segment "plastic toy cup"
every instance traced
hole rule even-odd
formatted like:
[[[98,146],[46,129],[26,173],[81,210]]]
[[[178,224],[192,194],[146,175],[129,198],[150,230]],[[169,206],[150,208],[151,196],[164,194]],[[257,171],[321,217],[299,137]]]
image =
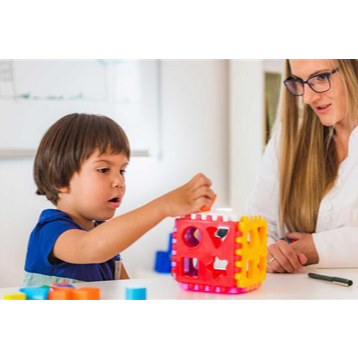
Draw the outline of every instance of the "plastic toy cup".
[[[146,300],[146,288],[144,287],[126,287],[125,293],[126,297],[126,300]]]

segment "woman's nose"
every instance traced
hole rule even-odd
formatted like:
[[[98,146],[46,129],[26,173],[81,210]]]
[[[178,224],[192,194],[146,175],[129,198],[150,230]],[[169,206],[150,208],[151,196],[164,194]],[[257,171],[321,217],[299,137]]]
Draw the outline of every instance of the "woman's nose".
[[[304,93],[303,97],[303,101],[304,103],[309,105],[314,102],[319,98],[320,94],[314,91],[306,84]]]

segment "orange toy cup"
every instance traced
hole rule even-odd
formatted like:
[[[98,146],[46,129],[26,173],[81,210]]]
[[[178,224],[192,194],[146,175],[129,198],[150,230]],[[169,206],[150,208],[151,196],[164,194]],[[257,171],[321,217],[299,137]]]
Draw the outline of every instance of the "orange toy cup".
[[[73,300],[73,292],[76,290],[73,288],[60,288],[53,290],[49,291],[49,295],[48,298],[50,300]]]
[[[78,289],[73,292],[73,300],[100,300],[100,290],[99,288],[91,287],[84,287]]]

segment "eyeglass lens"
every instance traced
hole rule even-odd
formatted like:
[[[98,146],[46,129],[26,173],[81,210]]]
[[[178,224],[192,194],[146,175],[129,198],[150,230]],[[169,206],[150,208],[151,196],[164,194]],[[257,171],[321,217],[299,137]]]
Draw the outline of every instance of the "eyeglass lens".
[[[327,74],[322,74],[317,76],[313,77],[307,81],[307,83],[314,92],[320,93],[328,91],[330,88],[330,84],[329,75]],[[304,91],[304,83],[300,81],[292,79],[286,81],[286,85],[288,89],[292,94],[297,95],[303,95]]]

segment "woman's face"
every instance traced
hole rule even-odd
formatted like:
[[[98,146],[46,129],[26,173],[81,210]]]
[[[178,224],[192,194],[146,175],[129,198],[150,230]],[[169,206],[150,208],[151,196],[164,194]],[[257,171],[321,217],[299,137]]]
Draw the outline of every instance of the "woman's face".
[[[318,116],[321,122],[325,126],[331,126],[340,123],[342,124],[346,117],[346,97],[341,76],[339,71],[330,76],[331,89],[323,93],[317,93],[310,88],[306,83],[305,85],[303,99],[304,103],[310,106]],[[292,76],[306,81],[311,77],[323,73],[330,73],[335,68],[335,61],[330,65],[329,61],[325,59],[292,59],[294,60],[289,60],[292,73]]]

